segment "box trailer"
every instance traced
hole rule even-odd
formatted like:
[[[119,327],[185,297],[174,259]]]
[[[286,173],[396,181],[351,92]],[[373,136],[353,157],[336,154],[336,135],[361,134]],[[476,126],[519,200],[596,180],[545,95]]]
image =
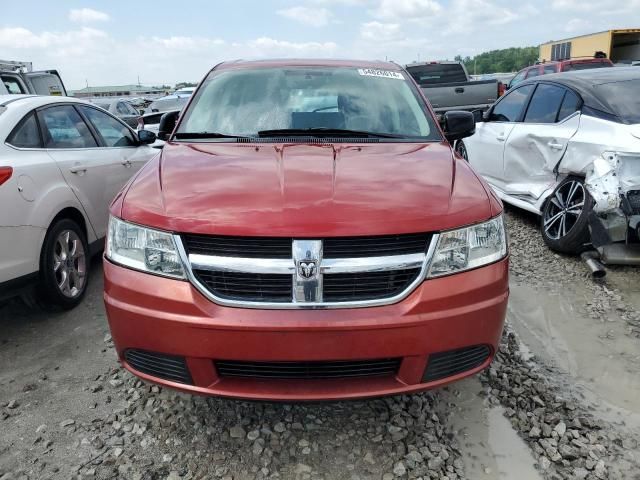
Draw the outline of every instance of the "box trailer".
[[[547,42],[540,45],[539,61],[560,60],[582,57],[592,57],[602,53],[614,63],[629,63],[640,60],[640,28],[638,29],[622,29],[610,30],[559,40]]]

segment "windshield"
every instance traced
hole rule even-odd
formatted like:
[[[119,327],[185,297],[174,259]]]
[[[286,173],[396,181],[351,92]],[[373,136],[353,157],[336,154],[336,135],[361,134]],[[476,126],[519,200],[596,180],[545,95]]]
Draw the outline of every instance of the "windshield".
[[[640,123],[640,79],[633,79],[631,80],[621,81],[602,84],[596,86],[599,96],[607,101],[624,123],[631,124],[636,124]]]
[[[196,134],[215,133],[233,136],[255,136],[262,132],[273,130],[314,130],[313,135],[319,134],[317,130],[350,130],[440,142],[441,137],[425,104],[418,96],[415,86],[401,72],[339,67],[285,67],[230,70],[212,73],[205,81],[185,114],[177,134]]]
[[[572,71],[593,69],[597,68],[601,68],[614,67],[610,62],[582,62],[580,63],[572,63],[564,65],[563,71]]]

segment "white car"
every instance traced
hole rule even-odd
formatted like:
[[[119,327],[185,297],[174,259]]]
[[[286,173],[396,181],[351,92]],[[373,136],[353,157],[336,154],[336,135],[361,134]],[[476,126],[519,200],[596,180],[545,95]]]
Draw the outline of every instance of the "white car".
[[[508,203],[540,215],[542,236],[549,246],[557,251],[577,253],[590,244],[599,249],[606,249],[617,242],[637,242],[640,222],[640,68],[629,67],[590,70],[547,75],[523,82],[511,90],[482,115],[474,135],[457,144],[456,149],[488,182],[500,198]]]
[[[177,110],[182,110],[189,101],[191,96],[189,95],[180,95],[172,94],[155,100],[145,109],[145,113],[154,113],[170,111]]]
[[[37,291],[44,303],[70,308],[78,303],[86,290],[91,255],[101,250],[108,223],[108,209],[111,201],[133,174],[158,152],[147,145],[155,140],[155,134],[148,132],[136,132],[113,116],[87,102],[72,98],[23,95],[0,95],[0,299],[11,296],[32,282],[38,285]]]
[[[183,87],[173,92],[174,95],[192,95],[195,91],[197,87]]]

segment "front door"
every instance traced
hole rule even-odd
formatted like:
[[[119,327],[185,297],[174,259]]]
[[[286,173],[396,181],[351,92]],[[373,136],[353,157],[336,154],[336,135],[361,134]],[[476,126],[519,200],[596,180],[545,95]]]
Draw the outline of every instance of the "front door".
[[[113,162],[113,154],[106,149],[98,148],[98,141],[73,105],[68,104],[49,107],[38,111],[44,146],[49,154],[55,161],[68,184],[82,205],[96,234],[100,238],[105,235],[108,221],[108,207],[111,200],[111,196],[107,186],[113,177],[123,166]]]
[[[522,122],[518,123],[513,129],[506,143],[504,157],[505,181],[505,192],[514,195],[524,195],[536,200],[556,182],[555,169],[565,153],[569,141],[577,131],[580,123],[580,116],[576,113],[581,102],[576,94],[559,85],[554,84],[540,83],[533,94]]]
[[[466,140],[469,161],[476,171],[482,175],[489,183],[502,189],[504,185],[504,155],[505,145],[510,136],[516,124],[520,119],[529,96],[534,87],[533,85],[525,85],[511,90],[500,99],[489,112],[487,121],[478,124],[474,136]]]
[[[100,150],[105,149],[110,153],[114,167],[112,176],[107,183],[107,192],[110,202],[125,184],[147,161],[159,152],[147,145],[140,145],[134,132],[119,120],[100,110],[91,106],[82,105],[77,107],[90,123],[97,135],[101,146]]]

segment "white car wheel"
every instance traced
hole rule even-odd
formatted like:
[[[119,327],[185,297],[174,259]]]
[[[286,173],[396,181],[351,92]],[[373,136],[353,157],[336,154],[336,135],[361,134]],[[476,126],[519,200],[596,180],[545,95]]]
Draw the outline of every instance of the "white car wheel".
[[[70,219],[62,219],[55,222],[48,231],[42,248],[40,270],[40,294],[45,305],[52,305],[66,309],[73,308],[82,300],[87,288],[90,261],[88,245],[83,230],[77,223]]]
[[[575,177],[568,177],[560,183],[554,192],[545,203],[542,214],[541,227],[543,237],[548,246],[556,251],[568,253],[580,253],[590,241],[590,235],[588,225],[588,214],[591,210],[593,201],[585,187],[582,179]]]

